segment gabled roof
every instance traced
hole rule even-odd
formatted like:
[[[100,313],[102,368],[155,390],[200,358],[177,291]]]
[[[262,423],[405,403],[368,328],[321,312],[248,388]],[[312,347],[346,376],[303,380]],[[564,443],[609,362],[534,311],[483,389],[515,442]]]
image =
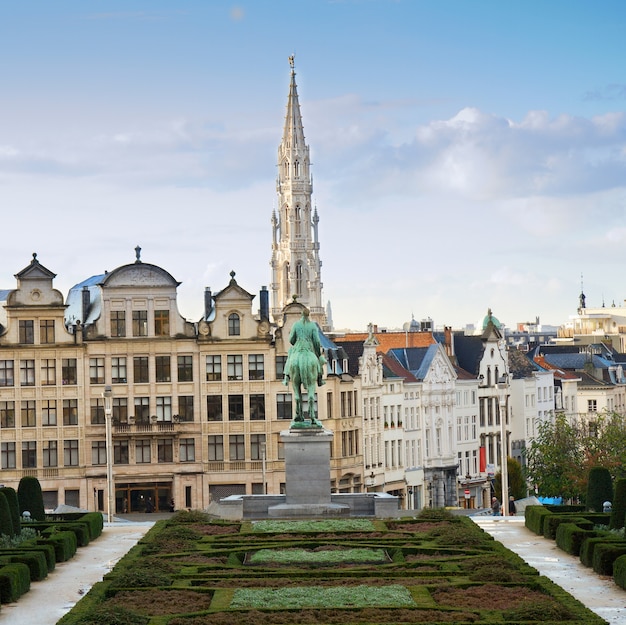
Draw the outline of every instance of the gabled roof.
[[[531,377],[536,372],[540,370],[540,367],[527,356],[526,353],[516,349],[508,350],[508,361],[509,371],[513,378],[514,379],[521,379]]]
[[[32,257],[33,257],[29,265],[16,274],[15,273],[15,278],[19,280],[32,277],[35,278],[46,278],[51,280],[55,278],[56,274],[52,272],[42,265],[41,265],[37,259],[37,254],[33,252]]]
[[[390,354],[382,354],[383,373],[383,377],[388,379],[391,378],[400,378],[409,383],[416,383],[420,381],[409,371],[405,368]]]
[[[579,374],[573,372],[561,369],[553,365],[546,361],[544,356],[535,356],[534,359],[535,363],[543,369],[548,371],[552,371],[555,379],[567,380],[572,381],[581,379]]]
[[[475,377],[479,376],[480,365],[484,352],[484,342],[481,336],[467,335],[463,333],[454,333],[454,352],[459,366]]]
[[[361,341],[342,341],[335,346],[343,349],[348,361],[348,370],[351,375],[354,376],[358,375],[359,371],[359,359],[363,354],[364,343]]]

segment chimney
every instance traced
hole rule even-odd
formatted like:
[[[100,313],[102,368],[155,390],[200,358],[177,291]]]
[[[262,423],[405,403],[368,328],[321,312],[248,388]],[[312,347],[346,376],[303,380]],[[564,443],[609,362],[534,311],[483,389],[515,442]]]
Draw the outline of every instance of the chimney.
[[[451,359],[454,355],[454,348],[453,343],[452,330],[450,326],[444,326],[444,344],[447,356]]]
[[[88,318],[89,311],[90,307],[90,294],[88,286],[83,286],[82,293],[82,321],[84,325]]]
[[[205,287],[204,298],[204,316],[205,320],[209,318],[210,314],[212,311],[212,293],[210,287]]]
[[[269,293],[266,286],[262,286],[260,293],[260,320],[269,320]]]

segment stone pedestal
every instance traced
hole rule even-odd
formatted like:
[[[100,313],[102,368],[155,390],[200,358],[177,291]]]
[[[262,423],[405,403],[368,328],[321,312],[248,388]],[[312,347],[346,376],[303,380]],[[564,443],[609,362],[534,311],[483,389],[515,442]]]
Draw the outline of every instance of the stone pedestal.
[[[268,516],[273,517],[296,517],[339,516],[350,515],[350,506],[331,502],[330,475],[330,454],[333,435],[332,431],[312,427],[293,429],[281,432],[280,436],[284,446],[285,464],[286,494],[284,503],[268,508]]]

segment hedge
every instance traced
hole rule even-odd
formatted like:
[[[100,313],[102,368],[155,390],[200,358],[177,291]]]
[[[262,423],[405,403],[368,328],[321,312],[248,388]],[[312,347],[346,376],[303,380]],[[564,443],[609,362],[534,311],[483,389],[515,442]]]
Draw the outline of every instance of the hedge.
[[[75,555],[77,548],[77,541],[75,533],[71,531],[51,531],[37,540],[37,544],[50,544],[54,546],[56,562],[64,562],[70,559]]]
[[[13,535],[19,535],[21,530],[21,520],[19,509],[19,505],[17,493],[14,488],[3,486],[0,490],[5,496],[9,505],[13,528]]]
[[[618,542],[612,543],[601,543],[597,545],[593,551],[592,567],[595,572],[601,575],[613,575],[613,566],[616,559],[621,556],[626,554],[626,542]]]
[[[11,563],[5,565],[0,568],[0,603],[8,603],[16,601],[19,597],[27,592],[30,588],[30,572],[28,566],[22,563]]]
[[[525,507],[525,524],[528,529],[539,535],[543,535],[543,528],[544,518],[553,513],[547,507],[540,505],[535,505]]]
[[[567,514],[555,514],[553,515],[545,515],[543,522],[543,534],[545,538],[551,539],[555,539],[558,527],[564,523],[574,523],[580,527],[581,529],[592,530],[594,526],[593,522],[580,516]]]
[[[617,558],[614,563],[613,568],[613,577],[615,584],[621,588],[626,590],[626,554]]]
[[[607,543],[617,543],[626,544],[621,538],[613,537],[609,534],[597,536],[584,539],[581,545],[579,556],[581,563],[590,568],[593,564],[593,556],[595,548],[600,544]]]
[[[40,581],[46,578],[48,574],[48,569],[44,552],[26,551],[20,551],[18,547],[10,552],[4,549],[0,554],[0,563],[5,564],[19,562],[26,564],[29,568],[30,577],[31,581]]]
[[[587,538],[595,537],[599,533],[593,530],[583,529],[574,522],[566,522],[558,525],[555,538],[557,547],[569,554],[579,556],[582,542]]]

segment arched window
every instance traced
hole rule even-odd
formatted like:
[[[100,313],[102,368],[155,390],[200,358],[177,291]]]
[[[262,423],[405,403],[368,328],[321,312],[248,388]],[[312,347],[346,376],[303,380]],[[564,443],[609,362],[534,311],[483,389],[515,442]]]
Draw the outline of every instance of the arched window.
[[[295,236],[302,236],[302,207],[298,204],[295,209]]]
[[[228,336],[240,336],[240,316],[236,313],[231,313],[228,318]]]
[[[302,263],[298,262],[296,266],[296,274],[295,278],[296,282],[296,292],[298,296],[302,296],[304,289],[304,273]]]
[[[298,160],[297,160],[295,161],[294,162],[294,177],[297,178],[300,176],[300,164]]]
[[[289,176],[289,163],[286,159],[283,164],[283,169],[285,178],[288,178]]]
[[[286,299],[290,299],[292,294],[290,291],[290,278],[289,273],[290,269],[289,267],[289,263],[285,263],[283,269],[283,277],[284,291],[284,295]]]

